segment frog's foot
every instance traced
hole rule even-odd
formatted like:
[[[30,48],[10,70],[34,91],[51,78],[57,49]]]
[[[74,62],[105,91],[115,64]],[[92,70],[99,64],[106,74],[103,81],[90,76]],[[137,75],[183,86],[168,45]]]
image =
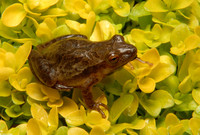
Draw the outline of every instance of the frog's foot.
[[[98,102],[97,102],[92,106],[94,107],[91,109],[97,110],[102,116],[102,118],[106,118],[106,116],[102,109],[99,107],[101,106],[108,110],[107,104],[106,106],[105,104]]]

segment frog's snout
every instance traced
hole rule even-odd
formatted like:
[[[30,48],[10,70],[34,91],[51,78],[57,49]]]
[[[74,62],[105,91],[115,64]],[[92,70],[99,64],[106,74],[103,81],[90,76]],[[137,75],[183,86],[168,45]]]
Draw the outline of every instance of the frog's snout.
[[[132,60],[136,58],[137,58],[137,48],[135,46],[131,45],[130,53],[131,55]]]
[[[124,48],[122,48],[121,47],[120,52],[122,55],[124,61],[129,61],[134,60],[137,56],[137,50],[135,46],[129,44]]]

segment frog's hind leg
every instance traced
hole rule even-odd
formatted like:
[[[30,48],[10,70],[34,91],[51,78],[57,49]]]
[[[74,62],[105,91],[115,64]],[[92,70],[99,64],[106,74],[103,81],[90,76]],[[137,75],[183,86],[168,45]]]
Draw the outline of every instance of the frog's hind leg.
[[[32,49],[31,53],[28,59],[29,59],[29,64],[31,69],[33,73],[37,78],[40,81],[44,84],[50,87],[51,87],[55,84],[57,80],[56,77],[56,73],[54,69],[53,69],[49,63],[49,61],[44,58],[37,50],[34,50]]]

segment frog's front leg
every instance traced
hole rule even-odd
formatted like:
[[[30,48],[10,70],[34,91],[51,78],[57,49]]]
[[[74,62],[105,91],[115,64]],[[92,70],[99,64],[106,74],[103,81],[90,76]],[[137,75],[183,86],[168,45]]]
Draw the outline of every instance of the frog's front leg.
[[[32,48],[32,50],[28,59],[29,59],[29,64],[32,71],[35,76],[44,84],[50,87],[54,86],[54,84],[55,84],[57,80],[56,77],[56,73],[55,71],[50,64],[48,60],[44,58],[42,54],[40,54],[37,50],[33,50]]]
[[[105,114],[100,107],[101,106],[102,106],[106,109],[109,109],[106,107],[108,106],[100,102],[96,102],[93,100],[93,96],[91,92],[92,88],[92,87],[91,85],[88,89],[84,88],[82,90],[82,94],[84,101],[89,109],[96,110],[101,114],[103,118],[106,118],[106,115]]]

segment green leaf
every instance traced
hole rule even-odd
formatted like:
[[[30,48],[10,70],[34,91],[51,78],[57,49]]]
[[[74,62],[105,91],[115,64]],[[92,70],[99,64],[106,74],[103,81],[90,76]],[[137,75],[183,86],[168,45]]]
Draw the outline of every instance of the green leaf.
[[[168,108],[173,106],[174,105],[174,101],[172,96],[166,91],[162,90],[157,90],[153,92],[150,97],[151,99],[156,100],[156,101],[161,103],[161,107],[164,108]]]
[[[118,119],[121,114],[132,102],[134,97],[132,97],[134,96],[130,94],[127,94],[123,95],[116,100],[111,107],[110,112],[110,116],[109,118],[112,123],[113,123]]]
[[[0,106],[5,108],[9,107],[13,104],[11,98],[11,96],[7,97],[0,97]]]
[[[12,94],[12,100],[14,104],[20,105],[26,102],[24,100],[25,96],[25,93],[21,92],[13,91]]]
[[[122,86],[116,81],[112,82],[114,83],[109,83],[107,82],[105,86],[105,89],[110,93],[114,95],[115,95],[119,96],[122,92]]]
[[[0,97],[7,97],[11,95],[11,91],[12,87],[8,82],[9,81],[1,81],[0,84]]]
[[[12,45],[7,42],[3,42],[2,47],[2,49],[6,50],[4,51],[15,53],[17,49]]]
[[[68,128],[65,126],[60,126],[56,131],[55,135],[67,135],[68,131]]]
[[[188,75],[188,68],[192,61],[190,60],[192,60],[196,57],[195,56],[194,52],[190,51],[188,52],[187,52],[185,57],[184,58],[183,62],[178,73],[178,77],[180,81],[183,81]]]
[[[140,102],[140,103],[142,106],[151,116],[156,117],[160,114],[162,105],[161,105],[160,101],[157,101],[150,98],[147,98],[147,95],[143,93],[139,96]]]
[[[12,105],[12,106],[6,109],[5,111],[7,114],[9,116],[13,118],[19,117],[19,116],[23,114],[21,107],[17,105]]]
[[[178,87],[179,89],[182,93],[186,93],[190,92],[193,88],[193,83],[189,74],[188,76],[186,76],[182,82],[180,82]]]
[[[108,133],[112,134],[116,134],[120,132],[125,129],[140,129],[144,127],[145,125],[145,121],[143,120],[139,121],[138,122],[138,123],[131,124],[129,123],[125,123],[117,124],[113,125],[109,130]]]
[[[31,116],[31,110],[30,112],[31,107],[27,101],[24,105],[23,103],[22,109],[23,115],[27,116]]]
[[[27,133],[27,124],[21,124],[17,126],[17,127],[9,129],[9,132],[7,132],[13,135],[26,135]]]
[[[181,42],[184,42],[185,38],[189,36],[190,34],[191,36],[191,30],[190,32],[189,26],[188,26],[185,24],[181,24],[179,25],[172,31],[171,36],[171,41],[170,41],[172,46],[179,46],[177,45]]]
[[[132,116],[136,114],[139,104],[139,100],[137,94],[134,92],[133,94],[134,98],[132,102],[129,107],[125,109],[124,114],[126,114],[128,116]]]
[[[146,10],[145,9],[144,4],[147,2],[139,2],[141,3],[137,3],[131,10],[130,15],[129,13],[129,18],[133,20],[133,21],[137,21],[138,23],[138,19],[141,17],[148,16],[152,14]]]
[[[179,99],[177,100],[181,101],[180,104],[175,105],[173,109],[176,111],[191,111],[196,109],[197,105],[197,104],[194,100],[192,96],[192,94],[188,93],[190,94],[181,94],[177,93],[175,96],[175,99]]]
[[[167,12],[168,10],[164,2],[160,0],[149,0],[145,3],[144,7],[145,5],[145,9],[146,7],[148,11],[153,12]]]
[[[3,132],[7,132],[8,130],[8,128],[6,122],[2,120],[0,120],[0,131]]]
[[[69,28],[65,25],[61,25],[57,27],[52,31],[54,37],[57,37],[70,34],[71,33]]]
[[[194,0],[172,0],[172,2],[171,3],[167,5],[170,9],[174,10],[178,9],[182,9],[187,7],[191,5],[192,4]],[[167,1],[171,1],[169,0],[164,0]]]

